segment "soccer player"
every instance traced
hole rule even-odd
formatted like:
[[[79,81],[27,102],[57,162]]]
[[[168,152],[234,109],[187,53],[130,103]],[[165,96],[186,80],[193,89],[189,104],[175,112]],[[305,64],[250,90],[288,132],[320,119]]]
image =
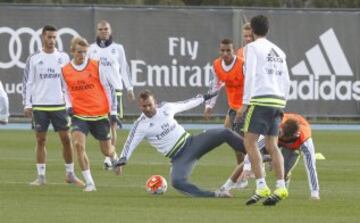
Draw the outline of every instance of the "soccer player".
[[[244,120],[235,115],[241,110],[242,103],[244,79],[243,70],[244,60],[243,47],[238,50],[236,55],[234,55],[234,50],[232,41],[228,39],[221,40],[220,49],[220,57],[214,61],[212,71],[214,78],[211,82],[209,92],[212,92],[225,86],[229,108],[225,118],[224,126],[242,134],[241,129]],[[250,23],[246,23],[242,28],[243,45],[245,46],[254,40],[251,29]],[[242,169],[242,165],[236,167],[232,175],[235,178],[229,178],[225,184],[226,187],[242,187],[242,181],[236,182],[239,176],[235,176],[234,174],[238,173],[238,168]],[[206,103],[204,114],[205,118],[209,118],[216,103],[217,97],[214,97]],[[238,165],[242,163],[244,158],[241,153],[235,153]]]
[[[220,57],[214,60],[212,69],[213,79],[210,84],[209,92],[213,92],[218,91],[223,87],[225,87],[228,105],[229,107],[224,122],[224,126],[233,130],[240,134],[240,128],[234,128],[238,126],[233,125],[237,111],[241,109],[242,104],[243,90],[244,81],[243,70],[243,63],[244,65],[243,56],[241,59],[234,54],[234,49],[232,40],[228,39],[223,39],[220,43]],[[205,105],[204,115],[205,119],[209,119],[212,113],[213,108],[215,105],[217,100],[217,96],[216,96],[206,102]],[[238,165],[243,161],[244,158],[242,153],[235,150],[235,154]]]
[[[71,62],[62,68],[62,77],[66,91],[66,95],[71,105],[72,114],[71,127],[73,144],[76,148],[78,159],[86,185],[84,191],[89,192],[96,190],[95,184],[90,171],[90,165],[86,150],[86,138],[89,131],[99,142],[101,151],[105,156],[109,156],[112,160],[116,158],[115,150],[111,143],[110,125],[108,115],[111,106],[110,83],[112,83],[111,75],[107,74],[111,71],[112,67],[104,66],[100,62],[87,58],[87,51],[89,46],[85,38],[79,37],[73,37],[70,48],[73,56]]]
[[[286,61],[286,55],[282,50],[265,38],[269,28],[268,18],[262,15],[258,15],[251,19],[251,26],[255,41],[247,45],[245,49],[245,80],[243,102],[243,106],[240,112],[240,118],[246,110],[246,115],[244,127],[244,143],[251,162],[256,179],[256,189],[255,194],[245,203],[248,205],[256,203],[263,198],[268,198],[262,203],[265,205],[274,205],[288,196],[288,192],[285,186],[284,175],[284,164],[283,157],[277,146],[279,128],[283,114],[283,109],[286,105],[286,99],[289,89],[289,76]],[[260,134],[265,135],[265,146],[272,159],[277,180],[275,192],[270,196],[271,192],[266,183],[265,178],[261,170],[262,160],[257,144]]]
[[[6,124],[8,123],[9,111],[9,104],[8,97],[4,89],[2,82],[0,80],[0,124]]]
[[[254,41],[254,37],[252,32],[250,23],[248,22],[244,24],[242,28],[242,32],[243,46],[237,50],[236,54],[238,58],[239,58],[243,61],[245,60],[244,55],[244,49],[246,45]]]
[[[235,150],[245,152],[241,136],[226,128],[221,128],[208,130],[198,135],[191,136],[174,118],[176,114],[196,107],[217,94],[217,92],[210,94],[201,95],[184,101],[169,103],[163,103],[157,106],[154,95],[149,90],[143,90],[139,96],[139,107],[142,112],[139,118],[135,121],[132,129],[123,148],[120,158],[114,162],[114,167],[120,176],[123,171],[123,167],[128,161],[137,146],[144,138],[161,153],[165,156],[171,159],[172,166],[171,171],[171,182],[173,187],[180,192],[190,196],[199,197],[231,197],[232,195],[227,191],[216,191],[214,192],[201,189],[187,181],[197,160],[210,151],[224,143],[228,144]]]
[[[304,163],[308,179],[311,199],[316,200],[320,200],[319,185],[317,174],[316,165],[315,149],[311,135],[311,129],[310,125],[305,118],[298,114],[292,113],[285,113],[280,127],[278,144],[284,158],[284,174],[286,187],[289,188],[291,173],[296,166],[300,158],[300,153],[304,154]],[[240,170],[236,176],[241,174],[245,179],[246,183],[249,176],[253,174],[251,170],[251,164],[247,156],[245,156],[244,165],[244,170],[249,171],[243,175]],[[261,148],[261,152],[265,153],[265,147]],[[233,187],[227,187],[223,190],[229,190]],[[264,154],[263,157],[268,155]]]
[[[319,187],[319,183],[317,175],[316,164],[315,149],[311,135],[311,129],[310,125],[305,118],[298,114],[290,113],[285,113],[281,126],[280,130],[279,139],[279,145],[282,149],[282,154],[284,158],[284,174],[286,182],[286,186],[289,187],[291,172],[297,164],[300,158],[300,152],[302,152],[304,156],[304,164],[306,171],[308,179],[309,186],[311,199],[316,200],[320,199]]]
[[[224,121],[224,126],[228,128],[232,128],[237,110],[241,108],[242,104],[243,88],[243,74],[242,70],[244,61],[237,57],[234,53],[234,49],[232,40],[228,39],[223,39],[220,44],[220,57],[214,60],[212,69],[213,79],[210,84],[209,92],[213,92],[218,91],[223,87],[225,87],[227,98],[229,108]],[[205,105],[204,116],[207,119],[209,119],[212,113],[213,107],[216,105],[217,97],[211,98],[213,99],[207,101]]]
[[[113,85],[116,91],[112,91],[116,99],[117,106],[115,108],[111,113],[110,118],[111,131],[112,135],[111,141],[113,146],[116,147],[117,136],[116,132],[118,125],[122,126],[120,121],[123,117],[123,107],[122,94],[123,86],[124,84],[127,91],[128,100],[131,102],[135,100],[128,64],[127,63],[124,49],[122,45],[114,42],[112,38],[112,30],[109,22],[102,20],[97,25],[97,31],[96,42],[90,45],[88,52],[90,59],[98,60],[105,66],[114,66],[114,72],[110,74],[113,75]],[[111,169],[111,162],[109,157],[106,157],[104,161],[104,169]]]
[[[83,187],[84,183],[75,176],[73,160],[73,149],[70,141],[68,116],[65,105],[64,91],[60,77],[61,67],[69,62],[69,57],[66,53],[58,51],[55,46],[56,42],[57,30],[54,26],[48,25],[43,27],[41,36],[43,43],[42,49],[35,53],[29,56],[27,60],[23,78],[23,98],[24,112],[25,116],[33,118],[33,126],[36,136],[36,164],[38,176],[36,180],[29,184],[33,186],[40,186],[46,184],[45,172],[46,174],[46,161],[47,151],[46,146],[47,132],[50,122],[58,134],[63,147],[63,155],[65,162],[66,177],[65,181],[78,186]]]

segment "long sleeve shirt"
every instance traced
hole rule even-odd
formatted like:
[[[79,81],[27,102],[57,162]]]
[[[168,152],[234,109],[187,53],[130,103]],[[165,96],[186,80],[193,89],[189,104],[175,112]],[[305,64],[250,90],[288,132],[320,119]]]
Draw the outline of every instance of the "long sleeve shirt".
[[[169,103],[164,103],[156,108],[156,114],[150,118],[141,113],[140,117],[135,121],[131,130],[125,143],[120,157],[124,157],[128,160],[137,146],[143,139],[147,139],[147,141],[161,153],[165,156],[169,156],[171,152],[179,143],[182,140],[190,135],[185,130],[174,118],[175,114],[194,108],[204,102],[203,96],[198,96],[184,101]]]
[[[113,79],[113,83],[112,83],[116,90],[122,90],[124,85],[127,90],[132,90],[133,88],[129,67],[126,58],[125,51],[122,45],[117,43],[112,43],[108,46],[103,48],[99,47],[96,43],[90,45],[88,52],[89,59],[99,60],[103,66],[113,66],[113,73],[112,71]]]
[[[243,100],[243,104],[247,105],[252,104],[267,106],[279,107],[283,108],[286,104],[286,99],[289,89],[289,77],[285,53],[277,46],[264,38],[259,38],[245,47],[245,80]]]
[[[8,97],[4,89],[1,80],[0,83],[0,121],[7,123],[8,122],[9,112],[9,104]]]
[[[69,57],[66,53],[56,50],[52,53],[48,54],[41,50],[37,52],[30,56],[27,60],[23,78],[23,104],[25,108],[31,108],[37,105],[43,106],[50,105],[65,105],[64,93],[64,89],[60,78],[61,68],[65,65],[69,63]]]

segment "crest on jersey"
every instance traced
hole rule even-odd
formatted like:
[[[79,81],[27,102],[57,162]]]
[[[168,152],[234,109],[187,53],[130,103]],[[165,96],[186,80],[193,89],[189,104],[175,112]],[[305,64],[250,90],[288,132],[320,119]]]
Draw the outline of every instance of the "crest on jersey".
[[[163,113],[165,116],[169,116],[169,113],[167,111],[163,111]]]
[[[112,50],[111,48],[111,53],[114,54],[116,53],[116,49],[114,47]]]
[[[58,64],[63,64],[63,62],[62,58],[58,58],[58,62],[57,60]]]
[[[154,126],[154,123],[150,123],[149,125],[149,129],[150,128]]]

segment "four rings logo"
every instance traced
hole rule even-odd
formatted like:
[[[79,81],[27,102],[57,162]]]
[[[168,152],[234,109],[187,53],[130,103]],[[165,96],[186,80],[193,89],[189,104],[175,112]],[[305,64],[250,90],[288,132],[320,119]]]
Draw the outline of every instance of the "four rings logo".
[[[8,49],[8,55],[9,61],[1,61],[5,59],[0,59],[0,69],[8,69],[14,66],[21,68],[25,68],[25,61],[21,61],[22,56],[23,52],[23,42],[21,36],[25,34],[30,35],[29,44],[28,42],[29,48],[29,53],[31,54],[37,51],[41,46],[41,39],[40,37],[42,29],[41,28],[35,31],[31,28],[27,27],[22,27],[16,30],[9,27],[0,27],[0,35],[8,35],[10,36],[8,44],[7,43]],[[59,50],[63,50],[63,43],[61,37],[62,35],[67,34],[74,36],[80,35],[72,28],[64,27],[57,31],[58,36],[57,37],[57,46]],[[5,52],[7,50],[3,49]]]

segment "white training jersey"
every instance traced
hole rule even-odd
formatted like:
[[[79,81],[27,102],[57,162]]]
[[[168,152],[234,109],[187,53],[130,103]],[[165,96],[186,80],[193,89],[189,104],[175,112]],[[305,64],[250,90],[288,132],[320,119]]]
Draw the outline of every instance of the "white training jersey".
[[[255,97],[268,96],[272,96],[286,100],[289,89],[289,77],[285,53],[277,46],[265,38],[260,38],[246,45],[245,50],[245,58],[244,73],[245,77],[244,88],[243,104],[251,104],[250,101]]]
[[[133,152],[136,148],[139,143],[145,138],[154,147],[161,153],[166,156],[168,155],[170,151],[174,148],[178,141],[187,134],[185,130],[174,118],[175,114],[191,109],[199,105],[205,101],[201,95],[184,101],[169,103],[163,103],[156,109],[156,113],[153,117],[149,118],[143,114],[135,121],[133,126],[124,145],[122,152],[120,157],[124,157],[128,160]]]
[[[133,90],[128,63],[127,63],[124,49],[122,45],[117,43],[112,43],[108,46],[103,48],[99,47],[96,42],[91,44],[88,50],[88,55],[90,59],[99,60],[102,65],[107,66],[113,66],[114,68],[113,78],[114,82],[113,84],[116,90],[122,90],[124,85],[127,90]]]
[[[0,82],[0,121],[3,122],[7,123],[8,122],[9,112],[9,103],[7,93],[5,91],[1,81]]]
[[[64,89],[60,78],[61,68],[65,65],[70,62],[69,56],[64,52],[58,51],[56,48],[53,53],[48,54],[41,50],[31,55],[27,60],[23,78],[23,104],[25,108],[30,108],[36,105],[65,105],[64,93]]]

